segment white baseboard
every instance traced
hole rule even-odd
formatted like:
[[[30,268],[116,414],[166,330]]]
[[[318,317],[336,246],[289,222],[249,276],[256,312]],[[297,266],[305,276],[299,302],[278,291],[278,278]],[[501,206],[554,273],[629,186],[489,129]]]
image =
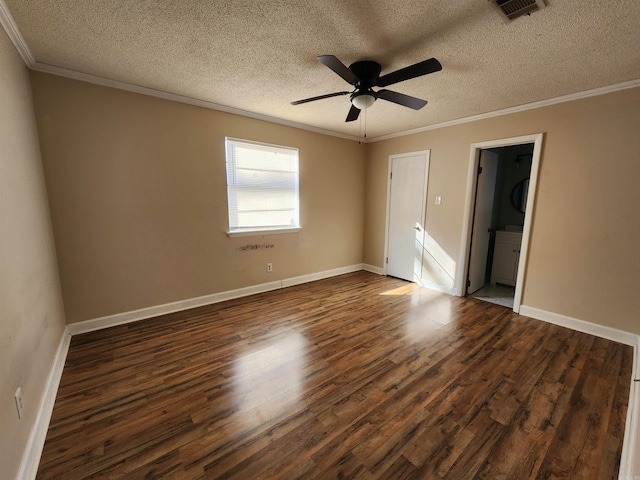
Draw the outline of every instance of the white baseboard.
[[[458,295],[455,287],[449,287],[433,282],[426,281],[420,280],[415,281],[419,286],[428,288],[443,293],[455,296],[461,296]],[[378,267],[372,265],[366,264],[362,264],[362,270],[363,270],[380,275],[386,275],[384,268]]]
[[[282,288],[301,284],[324,279],[340,275],[363,270],[363,264],[357,264],[355,265],[347,266],[315,273],[282,280]]]
[[[619,473],[619,480],[636,480],[640,479],[640,469],[636,469],[634,465],[634,459],[640,457],[640,447],[638,444],[638,437],[640,434],[640,386],[633,380],[638,378],[640,365],[639,347],[640,343],[634,348],[634,364],[626,419],[625,428]]]
[[[35,424],[31,432],[20,466],[17,478],[23,480],[33,480],[36,475],[63,370],[69,347],[71,336],[113,326],[124,324],[156,316],[286,287],[362,270],[383,275],[383,269],[365,264],[358,264],[278,281],[219,293],[94,319],[68,325],[58,348],[45,388],[40,404]],[[638,351],[640,344],[640,336],[634,334],[528,306],[522,304],[519,314],[629,345],[634,346],[634,364],[632,378],[637,378],[640,371],[640,360]],[[640,429],[640,389],[632,380],[625,430],[619,480],[640,479],[640,471],[634,471],[633,463]],[[425,282],[424,286],[455,296],[455,289],[436,284],[432,285]]]
[[[45,388],[39,407],[35,423],[31,431],[20,465],[17,480],[33,480],[36,476],[57,394],[70,343],[71,336],[146,319],[161,315],[264,292],[362,270],[362,264],[348,266],[311,274],[228,291],[118,314],[88,320],[67,325],[59,345]]]
[[[66,327],[55,355],[52,367],[47,379],[44,392],[41,398],[36,419],[28,439],[27,445],[23,454],[18,472],[17,479],[22,480],[33,480],[36,476],[55,402],[70,343],[71,336]]]
[[[362,267],[363,270],[380,275],[384,275],[386,273],[385,272],[383,268],[367,264],[363,264]]]
[[[67,327],[71,335],[75,335],[138,321],[158,316],[216,303],[228,300],[265,292],[344,274],[362,270],[362,263],[344,267],[257,285],[203,296],[165,304],[97,318],[70,324]]]
[[[232,299],[251,295],[281,288],[281,281],[276,281],[244,288],[217,293],[179,301],[106,316],[69,324],[68,328],[71,335],[81,334],[151,318],[162,315],[220,302]]]
[[[454,296],[459,296],[455,287],[449,287],[432,282],[420,280],[416,283],[422,287],[425,287],[436,291]]]
[[[640,336],[628,332],[578,319],[532,307],[525,305],[520,305],[520,315],[526,316],[571,329],[636,347],[638,344]]]
[[[640,345],[640,336],[635,334],[547,311],[525,305],[521,305],[519,314],[543,321],[624,344],[634,346],[634,358],[632,370],[632,378],[630,389],[621,460],[618,480],[640,480],[640,470],[634,471],[634,457],[640,454],[640,445],[638,445],[638,436],[640,432],[640,389],[634,379],[638,378],[640,371],[639,349]]]

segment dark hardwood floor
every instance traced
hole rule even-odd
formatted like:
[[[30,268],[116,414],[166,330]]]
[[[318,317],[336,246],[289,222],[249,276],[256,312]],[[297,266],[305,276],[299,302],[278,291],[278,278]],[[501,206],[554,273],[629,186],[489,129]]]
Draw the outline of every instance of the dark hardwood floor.
[[[473,299],[448,296],[391,278],[359,272],[73,337],[38,473],[38,479],[122,478],[127,479],[303,478],[308,479],[360,478],[411,479],[523,479],[534,478],[617,479],[631,376],[633,348],[521,316],[503,307]]]

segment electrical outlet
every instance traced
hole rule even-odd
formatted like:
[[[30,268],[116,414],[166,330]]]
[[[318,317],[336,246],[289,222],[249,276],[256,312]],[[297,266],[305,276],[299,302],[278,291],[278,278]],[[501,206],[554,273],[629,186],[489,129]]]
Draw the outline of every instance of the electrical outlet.
[[[269,273],[273,271],[273,264],[271,263],[267,263],[266,266],[266,271],[269,272]]]
[[[15,392],[14,395],[18,416],[19,419],[21,419],[23,415],[24,409],[24,403],[22,394],[21,387],[18,387]]]

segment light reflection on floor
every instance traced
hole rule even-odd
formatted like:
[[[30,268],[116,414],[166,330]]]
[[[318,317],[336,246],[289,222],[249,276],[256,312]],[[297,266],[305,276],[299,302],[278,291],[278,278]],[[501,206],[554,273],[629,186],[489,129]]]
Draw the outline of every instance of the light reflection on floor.
[[[289,407],[299,401],[303,388],[304,379],[306,340],[300,333],[294,332],[274,340],[272,344],[262,349],[244,354],[237,359],[234,366],[234,387],[235,399],[245,421],[245,427],[252,428],[287,412]]]
[[[306,338],[298,332],[291,332],[274,339],[270,345],[243,354],[236,361],[234,367],[234,399],[241,414],[242,426],[249,429],[274,419],[283,414],[300,401],[304,386],[305,354]],[[453,321],[456,312],[451,303],[455,298],[412,282],[408,282],[402,286],[380,293],[384,296],[407,296],[415,307],[405,318],[405,336],[412,341],[424,340]],[[515,289],[511,287],[487,285],[470,296],[512,308]]]
[[[407,282],[406,284],[400,287],[391,290],[387,290],[379,295],[427,295],[431,294],[436,291],[430,289],[421,287],[415,283]]]
[[[413,341],[419,340],[423,340],[431,336],[435,332],[451,321],[451,309],[446,305],[441,305],[433,309],[429,309],[414,315],[408,317],[405,322],[405,328],[407,337]]]
[[[432,289],[408,282],[408,283],[400,287],[381,293],[381,295],[406,296],[410,296],[412,305],[418,307],[410,313],[405,320],[406,333],[407,337],[413,340],[422,340],[444,325],[448,324],[452,321],[453,317],[451,302],[454,298]]]

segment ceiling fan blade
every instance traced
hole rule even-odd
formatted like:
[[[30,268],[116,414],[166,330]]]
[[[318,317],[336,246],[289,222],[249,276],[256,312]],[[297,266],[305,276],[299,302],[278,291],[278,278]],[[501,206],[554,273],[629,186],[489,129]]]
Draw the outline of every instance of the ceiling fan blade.
[[[341,77],[347,82],[354,85],[359,81],[358,77],[336,57],[332,55],[320,55],[322,56],[317,56],[317,60],[332,70]]]
[[[424,100],[396,92],[388,90],[381,90],[376,93],[377,98],[379,98],[404,106],[411,108],[415,110],[418,110],[425,106],[428,102]]]
[[[350,94],[352,92],[348,92],[344,91],[346,92],[337,92],[309,98],[301,100],[289,102],[293,105],[299,105],[301,104],[332,97],[346,95]]]
[[[349,122],[354,121],[358,119],[361,110],[352,105],[350,110],[345,121],[345,122]]]
[[[435,72],[442,70],[442,66],[438,60],[434,58],[426,60],[379,77],[376,85],[380,87],[384,87],[407,80]]]

